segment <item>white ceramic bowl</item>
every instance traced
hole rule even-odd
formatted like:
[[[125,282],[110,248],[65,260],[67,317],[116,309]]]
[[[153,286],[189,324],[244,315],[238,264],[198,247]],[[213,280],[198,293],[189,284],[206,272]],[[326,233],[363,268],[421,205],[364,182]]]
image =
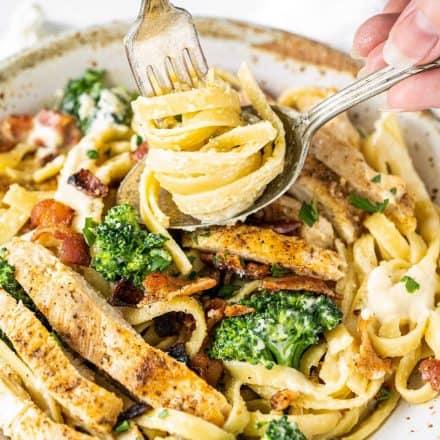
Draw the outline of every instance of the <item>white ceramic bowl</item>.
[[[201,18],[196,21],[202,37],[202,43],[210,65],[215,65],[234,72],[243,61],[247,62],[264,88],[275,96],[287,88],[311,85],[340,87],[352,80],[359,66],[346,55],[323,45],[283,31],[227,20]],[[107,69],[112,82],[134,88],[122,44],[122,40],[127,28],[127,24],[116,23],[57,37],[32,50],[24,52],[0,63],[0,118],[12,113],[33,112],[53,102],[55,92],[63,87],[68,79],[80,75],[86,67],[97,67]],[[435,199],[440,182],[440,122],[429,112],[404,114],[399,115],[409,147],[417,168]],[[387,439],[393,437],[400,439],[440,439],[440,422],[436,415],[436,410],[440,410],[440,399],[424,405],[412,406],[402,403],[380,430],[373,437],[377,439]],[[371,130],[383,101],[378,97],[352,110],[352,118],[366,130]]]

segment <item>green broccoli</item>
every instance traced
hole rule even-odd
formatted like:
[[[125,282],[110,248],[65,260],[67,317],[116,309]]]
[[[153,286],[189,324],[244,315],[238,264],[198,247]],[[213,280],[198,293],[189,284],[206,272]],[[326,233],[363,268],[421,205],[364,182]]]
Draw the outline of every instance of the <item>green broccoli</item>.
[[[91,250],[92,256],[92,267],[110,281],[126,280],[137,286],[142,288],[142,282],[150,272],[164,271],[172,264],[172,258],[170,254],[164,247],[167,238],[157,234],[150,233],[139,226],[139,217],[134,208],[126,204],[115,206],[109,210],[103,222],[97,225],[88,221],[83,232],[89,244],[92,244]]]
[[[276,420],[273,420],[269,423],[265,433],[261,440],[306,440],[305,436],[299,429],[296,423],[289,423],[287,416],[284,415],[280,418]]]
[[[112,122],[129,126],[132,118],[131,102],[136,96],[129,93],[123,87],[107,88],[104,81],[106,73],[104,70],[99,70],[87,69],[82,77],[70,80],[67,85],[60,106],[60,110],[77,118],[78,124],[83,133],[89,132],[95,123],[104,124]]]
[[[317,343],[321,334],[325,331],[333,329],[341,322],[342,314],[334,302],[327,297],[315,295],[305,292],[297,292],[285,291],[273,292],[263,291],[241,301],[241,304],[254,308],[255,312],[240,316],[225,319],[216,327],[208,353],[214,359],[245,361],[254,364],[261,364],[271,369],[274,365],[283,365],[298,368],[301,357],[305,350],[312,345]]]

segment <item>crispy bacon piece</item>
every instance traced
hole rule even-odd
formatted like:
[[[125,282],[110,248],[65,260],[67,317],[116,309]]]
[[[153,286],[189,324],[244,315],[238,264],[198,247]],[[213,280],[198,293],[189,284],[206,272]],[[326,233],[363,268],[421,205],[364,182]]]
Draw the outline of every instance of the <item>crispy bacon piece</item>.
[[[214,278],[203,277],[192,280],[183,279],[174,277],[160,273],[152,273],[147,276],[143,282],[145,289],[145,295],[139,305],[145,305],[160,301],[169,300],[177,296],[187,296],[200,293],[213,287],[218,283]]]
[[[75,211],[68,206],[53,199],[46,199],[36,204],[31,212],[31,222],[34,227],[40,226],[61,225],[70,226],[75,215]]]
[[[359,330],[361,338],[361,342],[359,350],[359,354],[355,362],[358,369],[361,374],[370,379],[373,380],[379,379],[392,372],[392,363],[391,359],[384,359],[379,356],[374,349],[374,348],[368,333],[369,320],[363,320],[361,319],[359,323]]]
[[[424,382],[429,382],[433,390],[440,391],[440,360],[432,358],[426,359],[421,362],[419,366],[419,371]]]
[[[142,142],[138,147],[131,155],[131,157],[134,161],[138,162],[140,161],[148,154],[149,146],[147,142]]]
[[[287,290],[298,291],[303,290],[316,293],[323,294],[331,298],[339,298],[328,286],[323,280],[311,277],[292,275],[276,278],[265,278],[262,282],[262,288],[271,291]]]
[[[33,117],[29,115],[12,115],[7,117],[0,122],[0,153],[10,151],[17,144],[26,140],[33,127]]]
[[[270,400],[271,407],[276,411],[284,411],[292,405],[292,403],[300,397],[300,393],[292,390],[286,389],[282,389],[273,395]]]
[[[143,299],[144,295],[143,290],[129,282],[123,279],[121,279],[116,285],[111,296],[108,301],[112,305],[118,307],[135,307]]]
[[[80,171],[74,174],[69,177],[67,183],[74,186],[79,190],[92,197],[97,198],[102,198],[107,196],[109,190],[108,186],[104,184],[89,170],[82,168]]]
[[[89,266],[91,260],[88,246],[82,234],[76,232],[64,225],[52,225],[39,226],[35,231],[32,237],[32,241],[36,241],[48,248],[54,248],[57,250],[60,261],[66,264]]]
[[[244,315],[255,312],[254,308],[239,304],[235,304],[231,305],[227,305],[224,310],[224,316],[227,317],[243,316]]]
[[[55,110],[42,109],[35,117],[35,122],[40,125],[51,128],[61,135],[62,139],[62,146],[69,147],[76,145],[80,140],[82,136],[81,132],[76,123],[76,119],[72,116]]]
[[[251,262],[247,263],[243,263],[237,255],[219,253],[214,255],[215,254],[202,253],[200,257],[203,262],[213,266],[221,271],[229,271],[241,277],[247,277],[253,279],[261,279],[269,275],[270,271],[270,267],[267,265]]]
[[[253,308],[238,304],[228,304],[223,298],[213,298],[205,299],[203,305],[205,312],[207,323],[208,332],[219,322],[223,319],[227,317],[242,316],[251,313],[255,312],[255,309]]]
[[[223,364],[221,361],[209,358],[205,353],[201,351],[192,358],[190,362],[190,368],[194,371],[210,385],[215,387],[221,379],[223,372]]]

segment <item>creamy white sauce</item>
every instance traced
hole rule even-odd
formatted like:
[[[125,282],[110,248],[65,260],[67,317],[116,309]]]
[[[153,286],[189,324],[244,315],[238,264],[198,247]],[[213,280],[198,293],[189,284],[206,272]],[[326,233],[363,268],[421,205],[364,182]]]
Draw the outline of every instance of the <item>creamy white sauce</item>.
[[[91,96],[85,93],[83,93],[79,98],[79,102],[80,106],[78,112],[80,119],[84,119],[92,117],[95,110],[95,102]]]
[[[417,264],[413,266],[405,272],[400,271],[396,272],[392,264],[388,262],[384,262],[370,273],[367,283],[367,300],[366,309],[361,313],[366,316],[373,315],[382,323],[399,318],[408,318],[412,321],[415,322],[427,316],[434,307],[435,291],[435,286],[436,256],[435,249],[430,249],[427,255]],[[404,284],[401,280],[405,275],[411,277],[420,285],[419,289],[412,293],[408,292]]]

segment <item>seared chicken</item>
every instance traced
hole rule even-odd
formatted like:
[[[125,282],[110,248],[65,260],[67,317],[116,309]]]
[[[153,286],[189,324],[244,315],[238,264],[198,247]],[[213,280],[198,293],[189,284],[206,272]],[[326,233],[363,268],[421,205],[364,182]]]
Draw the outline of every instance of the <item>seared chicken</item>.
[[[199,230],[192,233],[185,233],[183,240],[183,246],[199,249],[204,251],[228,253],[239,256],[244,259],[272,265],[278,265],[291,270],[300,275],[307,275],[329,280],[339,280],[343,275],[344,263],[335,252],[318,248],[309,244],[300,238],[281,235],[276,233],[269,229],[245,225],[240,225],[229,227],[212,227],[207,230]]]
[[[352,243],[359,235],[361,228],[361,217],[362,212],[350,204],[348,198],[348,192],[344,185],[341,184],[341,179],[332,171],[314,157],[309,155],[306,160],[305,165],[298,179],[288,192],[299,199],[309,202],[314,199],[317,201],[319,210],[330,220],[340,237],[348,243]]]
[[[138,399],[155,407],[161,406],[180,410],[194,414],[218,425],[222,425],[230,409],[229,405],[225,397],[201,379],[184,365],[161,351],[150,346],[142,338],[122,317],[118,311],[110,306],[85,280],[82,276],[63,264],[48,250],[37,244],[23,241],[17,238],[9,242],[7,259],[16,269],[15,276],[62,339],[82,356],[97,366],[122,385]]]
[[[117,396],[83,377],[78,370],[74,367],[57,342],[34,314],[21,303],[19,303],[1,288],[0,290],[0,329],[7,335],[20,358],[24,361],[52,398],[58,402],[63,408],[65,413],[79,426],[90,432],[97,434],[103,434],[110,433],[116,422],[123,405],[121,400]]]
[[[96,438],[76,431],[66,425],[55,423],[31,401],[30,397],[23,388],[19,378],[12,371],[6,364],[0,363],[0,428],[4,434],[13,440],[91,440]]]
[[[260,220],[268,223],[283,221],[281,222],[300,221],[299,213],[301,209],[302,203],[294,197],[283,196],[260,211],[255,216]],[[304,240],[313,245],[324,248],[329,248],[333,246],[334,238],[334,232],[331,224],[325,217],[320,216],[318,220],[311,226],[301,223],[299,234]]]

